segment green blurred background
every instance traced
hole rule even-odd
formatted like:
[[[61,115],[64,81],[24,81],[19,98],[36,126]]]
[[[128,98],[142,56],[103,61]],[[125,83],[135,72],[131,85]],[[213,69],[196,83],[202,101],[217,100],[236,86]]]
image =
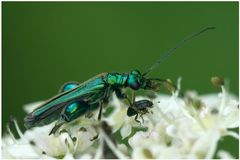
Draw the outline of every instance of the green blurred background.
[[[228,79],[230,83],[230,91],[238,96],[238,2],[113,2],[38,2],[2,2],[2,61],[3,71],[2,80],[3,94],[2,114],[3,132],[5,132],[5,126],[11,115],[17,118],[20,124],[23,124],[23,118],[25,114],[21,108],[24,104],[47,99],[56,94],[63,83],[74,80],[82,82],[101,72],[124,72],[134,69],[144,71],[164,52],[172,47],[185,36],[208,26],[216,26],[216,30],[208,32],[196,38],[178,50],[175,55],[170,58],[150,74],[152,77],[170,78],[175,82],[180,75],[183,79],[182,84],[183,90],[196,89],[201,94],[220,91],[209,82],[211,77],[217,75]],[[221,142],[221,147],[231,151],[234,156],[238,157],[238,142],[229,138]]]

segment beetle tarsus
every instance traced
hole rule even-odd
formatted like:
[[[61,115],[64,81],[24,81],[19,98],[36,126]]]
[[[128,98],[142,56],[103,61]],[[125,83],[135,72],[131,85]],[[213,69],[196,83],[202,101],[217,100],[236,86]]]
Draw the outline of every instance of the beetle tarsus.
[[[85,115],[85,117],[90,119],[91,118],[93,117],[93,113],[90,111],[88,111]]]
[[[97,139],[99,135],[99,133],[97,133],[97,135],[91,138],[90,141],[93,141]]]

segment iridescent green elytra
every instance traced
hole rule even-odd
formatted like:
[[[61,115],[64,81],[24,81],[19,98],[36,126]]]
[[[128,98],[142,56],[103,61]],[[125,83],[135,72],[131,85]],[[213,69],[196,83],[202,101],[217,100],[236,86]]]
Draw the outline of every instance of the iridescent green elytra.
[[[147,78],[146,76],[149,72],[158,67],[160,63],[172,54],[173,54],[176,49],[181,46],[187,41],[200,34],[210,29],[214,29],[214,27],[208,27],[187,37],[178,43],[175,47],[171,49],[167,52],[142,75],[138,70],[134,70],[128,73],[103,73],[96,76],[85,82],[80,84],[76,82],[70,82],[64,85],[61,89],[59,94],[54,97],[50,99],[27,115],[24,120],[26,128],[32,128],[32,127],[45,125],[57,120],[55,126],[50,133],[51,134],[56,132],[59,127],[63,124],[74,120],[90,111],[100,108],[98,119],[102,118],[101,117],[102,105],[108,102],[111,95],[112,95],[113,91],[119,99],[128,99],[127,95],[121,92],[123,88],[129,88],[133,90],[140,90],[138,89],[158,91],[159,87],[162,83],[168,83],[168,81],[157,78]],[[142,101],[133,105],[130,104],[129,111],[129,116],[135,115],[135,114],[147,111],[146,109],[152,105],[147,101]],[[135,106],[135,109],[131,108],[131,107]]]

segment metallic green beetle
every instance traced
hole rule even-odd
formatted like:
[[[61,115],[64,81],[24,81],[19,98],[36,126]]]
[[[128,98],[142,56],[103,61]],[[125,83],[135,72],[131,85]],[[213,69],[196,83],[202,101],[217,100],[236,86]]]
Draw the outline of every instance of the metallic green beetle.
[[[157,91],[163,82],[164,83],[168,81],[156,78],[149,78],[145,76],[155,68],[159,66],[159,64],[173,53],[176,49],[182,45],[187,41],[200,34],[210,29],[214,29],[214,27],[207,27],[202,30],[191,35],[187,37],[178,43],[175,47],[171,49],[167,52],[142,75],[138,70],[134,70],[128,73],[103,73],[96,76],[85,82],[80,84],[76,82],[71,82],[64,85],[61,90],[61,93],[50,99],[27,115],[24,120],[26,128],[32,128],[32,127],[45,125],[57,120],[55,125],[50,134],[55,133],[60,126],[65,123],[72,121],[85,114],[89,111],[99,108],[99,112],[98,119],[101,119],[101,115],[103,104],[108,102],[111,95],[115,91],[116,96],[121,99],[125,99],[129,100],[126,94],[122,92],[122,88],[129,88],[133,90],[140,90],[138,89]],[[137,106],[134,108],[142,108]],[[132,106],[130,101],[130,107]]]

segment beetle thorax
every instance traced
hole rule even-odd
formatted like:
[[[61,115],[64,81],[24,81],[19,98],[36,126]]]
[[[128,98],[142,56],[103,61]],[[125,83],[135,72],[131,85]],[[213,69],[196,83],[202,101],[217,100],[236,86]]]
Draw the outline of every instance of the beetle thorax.
[[[126,74],[112,73],[108,73],[110,74],[107,74],[106,78],[106,82],[110,85],[116,87],[121,87],[126,86],[127,78],[128,80],[128,75]]]

